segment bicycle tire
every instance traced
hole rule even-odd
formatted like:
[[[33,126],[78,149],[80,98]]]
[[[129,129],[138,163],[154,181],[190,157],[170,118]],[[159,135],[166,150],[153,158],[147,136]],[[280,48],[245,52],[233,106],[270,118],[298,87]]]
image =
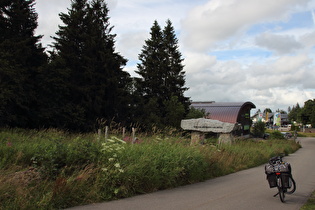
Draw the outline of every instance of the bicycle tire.
[[[277,180],[278,193],[279,195],[280,201],[284,203],[285,201],[285,195],[282,183],[282,179],[279,177]]]
[[[282,188],[279,188],[279,196],[282,203],[286,202],[285,201],[285,194]]]
[[[291,187],[287,188],[287,192],[285,193],[290,194],[291,194],[295,192],[296,188],[296,184],[295,181],[291,175],[289,178],[289,186]]]

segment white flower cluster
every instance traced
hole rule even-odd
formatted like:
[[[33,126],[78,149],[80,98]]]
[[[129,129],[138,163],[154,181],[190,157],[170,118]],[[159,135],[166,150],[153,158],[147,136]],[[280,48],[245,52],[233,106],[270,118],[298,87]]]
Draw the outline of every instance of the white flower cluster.
[[[118,172],[123,173],[124,171],[121,167],[121,166],[118,159],[118,154],[122,153],[124,151],[126,142],[116,137],[111,137],[111,139],[109,139],[104,143],[102,143],[102,147],[101,151],[105,154],[111,157],[109,158],[108,159],[108,166],[102,169],[104,172]]]

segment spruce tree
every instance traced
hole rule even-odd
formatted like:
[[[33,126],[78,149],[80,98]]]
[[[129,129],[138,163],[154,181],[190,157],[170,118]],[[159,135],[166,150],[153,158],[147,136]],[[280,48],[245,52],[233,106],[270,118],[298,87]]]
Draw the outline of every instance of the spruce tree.
[[[164,77],[163,75],[164,63],[163,63],[166,56],[165,52],[163,48],[163,36],[161,28],[156,20],[154,22],[152,28],[151,26],[150,39],[146,40],[141,53],[139,56],[140,63],[137,66],[138,70],[135,72],[142,77],[136,79],[136,91],[135,95],[138,97],[139,101],[138,109],[136,118],[141,124],[149,126],[156,125],[160,127],[164,108],[163,103],[163,96],[165,89],[163,86],[163,81]]]
[[[115,35],[111,33],[112,28],[109,23],[108,11],[106,3],[102,0],[94,0],[90,2],[83,0],[73,0],[70,8],[67,13],[59,14],[64,26],[59,26],[59,30],[54,38],[53,46],[55,50],[52,57],[51,68],[54,69],[55,75],[58,78],[57,83],[52,82],[48,83],[48,87],[53,86],[61,92],[63,96],[59,102],[54,104],[60,111],[57,119],[53,119],[58,127],[62,126],[72,130],[89,130],[93,129],[98,119],[103,119],[109,121],[113,119],[118,121],[122,120],[127,112],[125,108],[128,104],[126,101],[128,97],[126,87],[129,83],[129,74],[123,71],[122,67],[126,64],[126,60],[119,53],[115,52],[114,41]],[[51,89],[47,87],[47,92]]]
[[[34,5],[35,0],[12,0],[8,1],[1,1],[0,8],[0,95],[0,126],[4,125],[18,127],[28,127],[32,128],[38,126],[38,104],[40,99],[38,97],[38,77],[40,67],[46,63],[47,57],[39,42],[42,36],[35,36],[34,32],[37,27],[37,13],[35,12]]]
[[[166,111],[164,117],[166,125],[169,122],[174,122],[170,125],[174,126],[179,125],[180,120],[184,118],[187,113],[188,115],[190,103],[189,98],[184,96],[184,92],[189,89],[185,86],[185,73],[183,70],[184,67],[182,63],[184,59],[183,59],[181,54],[178,48],[178,39],[176,38],[175,31],[170,20],[167,20],[163,32],[163,41],[166,54],[165,64],[165,76],[164,80],[166,91],[165,95],[167,96],[165,100],[167,104],[173,104],[174,108],[166,107]],[[173,101],[173,103],[169,103],[169,101]],[[174,107],[174,103],[178,105]]]
[[[161,28],[156,20],[151,28],[150,36],[151,35],[150,39],[146,40],[141,53],[139,56],[140,63],[137,65],[138,71],[135,72],[140,75],[142,78],[137,80],[138,89],[144,97],[146,99],[162,96],[163,92],[164,76],[163,63],[166,57],[163,47],[163,37]]]
[[[297,103],[295,107],[294,105],[291,110],[288,114],[288,119],[293,122],[295,121],[299,121],[299,117],[301,110],[299,103]]]
[[[181,54],[178,49],[178,43],[172,23],[168,20],[163,32],[157,21],[154,21],[152,28],[151,26],[150,38],[145,41],[142,51],[139,56],[140,63],[138,65],[138,70],[136,71],[140,76],[136,81],[136,93],[135,95],[142,99],[142,104],[138,106],[142,111],[139,121],[147,125],[170,126],[179,127],[181,118],[182,120],[188,112],[190,103],[188,98],[184,96],[184,92],[189,88],[184,87],[185,83],[185,73],[183,70],[182,59]]]

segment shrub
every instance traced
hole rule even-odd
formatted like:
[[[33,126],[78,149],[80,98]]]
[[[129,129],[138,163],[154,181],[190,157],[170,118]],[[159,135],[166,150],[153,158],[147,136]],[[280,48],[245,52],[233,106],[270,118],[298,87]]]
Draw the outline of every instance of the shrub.
[[[260,121],[259,121],[255,123],[253,129],[253,135],[256,137],[260,137],[261,139],[264,135],[266,129],[265,124],[264,122]]]
[[[206,114],[204,109],[200,110],[201,109],[197,109],[191,106],[187,115],[185,119],[201,118],[203,118]]]
[[[285,139],[285,138],[281,132],[277,130],[273,131],[270,135],[270,138],[273,139]]]

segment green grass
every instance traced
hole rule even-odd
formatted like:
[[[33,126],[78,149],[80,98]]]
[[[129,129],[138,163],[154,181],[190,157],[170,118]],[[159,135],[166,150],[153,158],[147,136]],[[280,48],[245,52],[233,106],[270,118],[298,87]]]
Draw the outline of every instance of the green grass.
[[[310,133],[298,132],[298,137],[315,137],[315,133]]]
[[[315,137],[315,133],[309,133],[301,132],[297,132],[297,137]],[[275,130],[269,129],[268,130],[267,128],[266,133],[270,133],[271,134],[275,132]],[[294,133],[294,131],[288,131],[291,132],[293,135]]]
[[[304,204],[301,208],[301,210],[314,210],[315,208],[315,191],[314,191],[308,200],[306,204]]]
[[[190,139],[173,131],[167,135],[158,134],[152,135],[139,135],[136,144],[131,144],[128,137],[123,141],[113,135],[106,142],[95,134],[72,134],[58,130],[41,130],[3,129],[0,132],[0,209],[59,209],[96,202],[117,199],[198,182],[211,178],[227,174],[266,163],[270,157],[282,153],[288,154],[297,150],[301,146],[293,141],[281,140],[256,141],[252,140],[237,140],[233,145],[217,145],[215,139],[206,139],[203,145],[190,146]]]

